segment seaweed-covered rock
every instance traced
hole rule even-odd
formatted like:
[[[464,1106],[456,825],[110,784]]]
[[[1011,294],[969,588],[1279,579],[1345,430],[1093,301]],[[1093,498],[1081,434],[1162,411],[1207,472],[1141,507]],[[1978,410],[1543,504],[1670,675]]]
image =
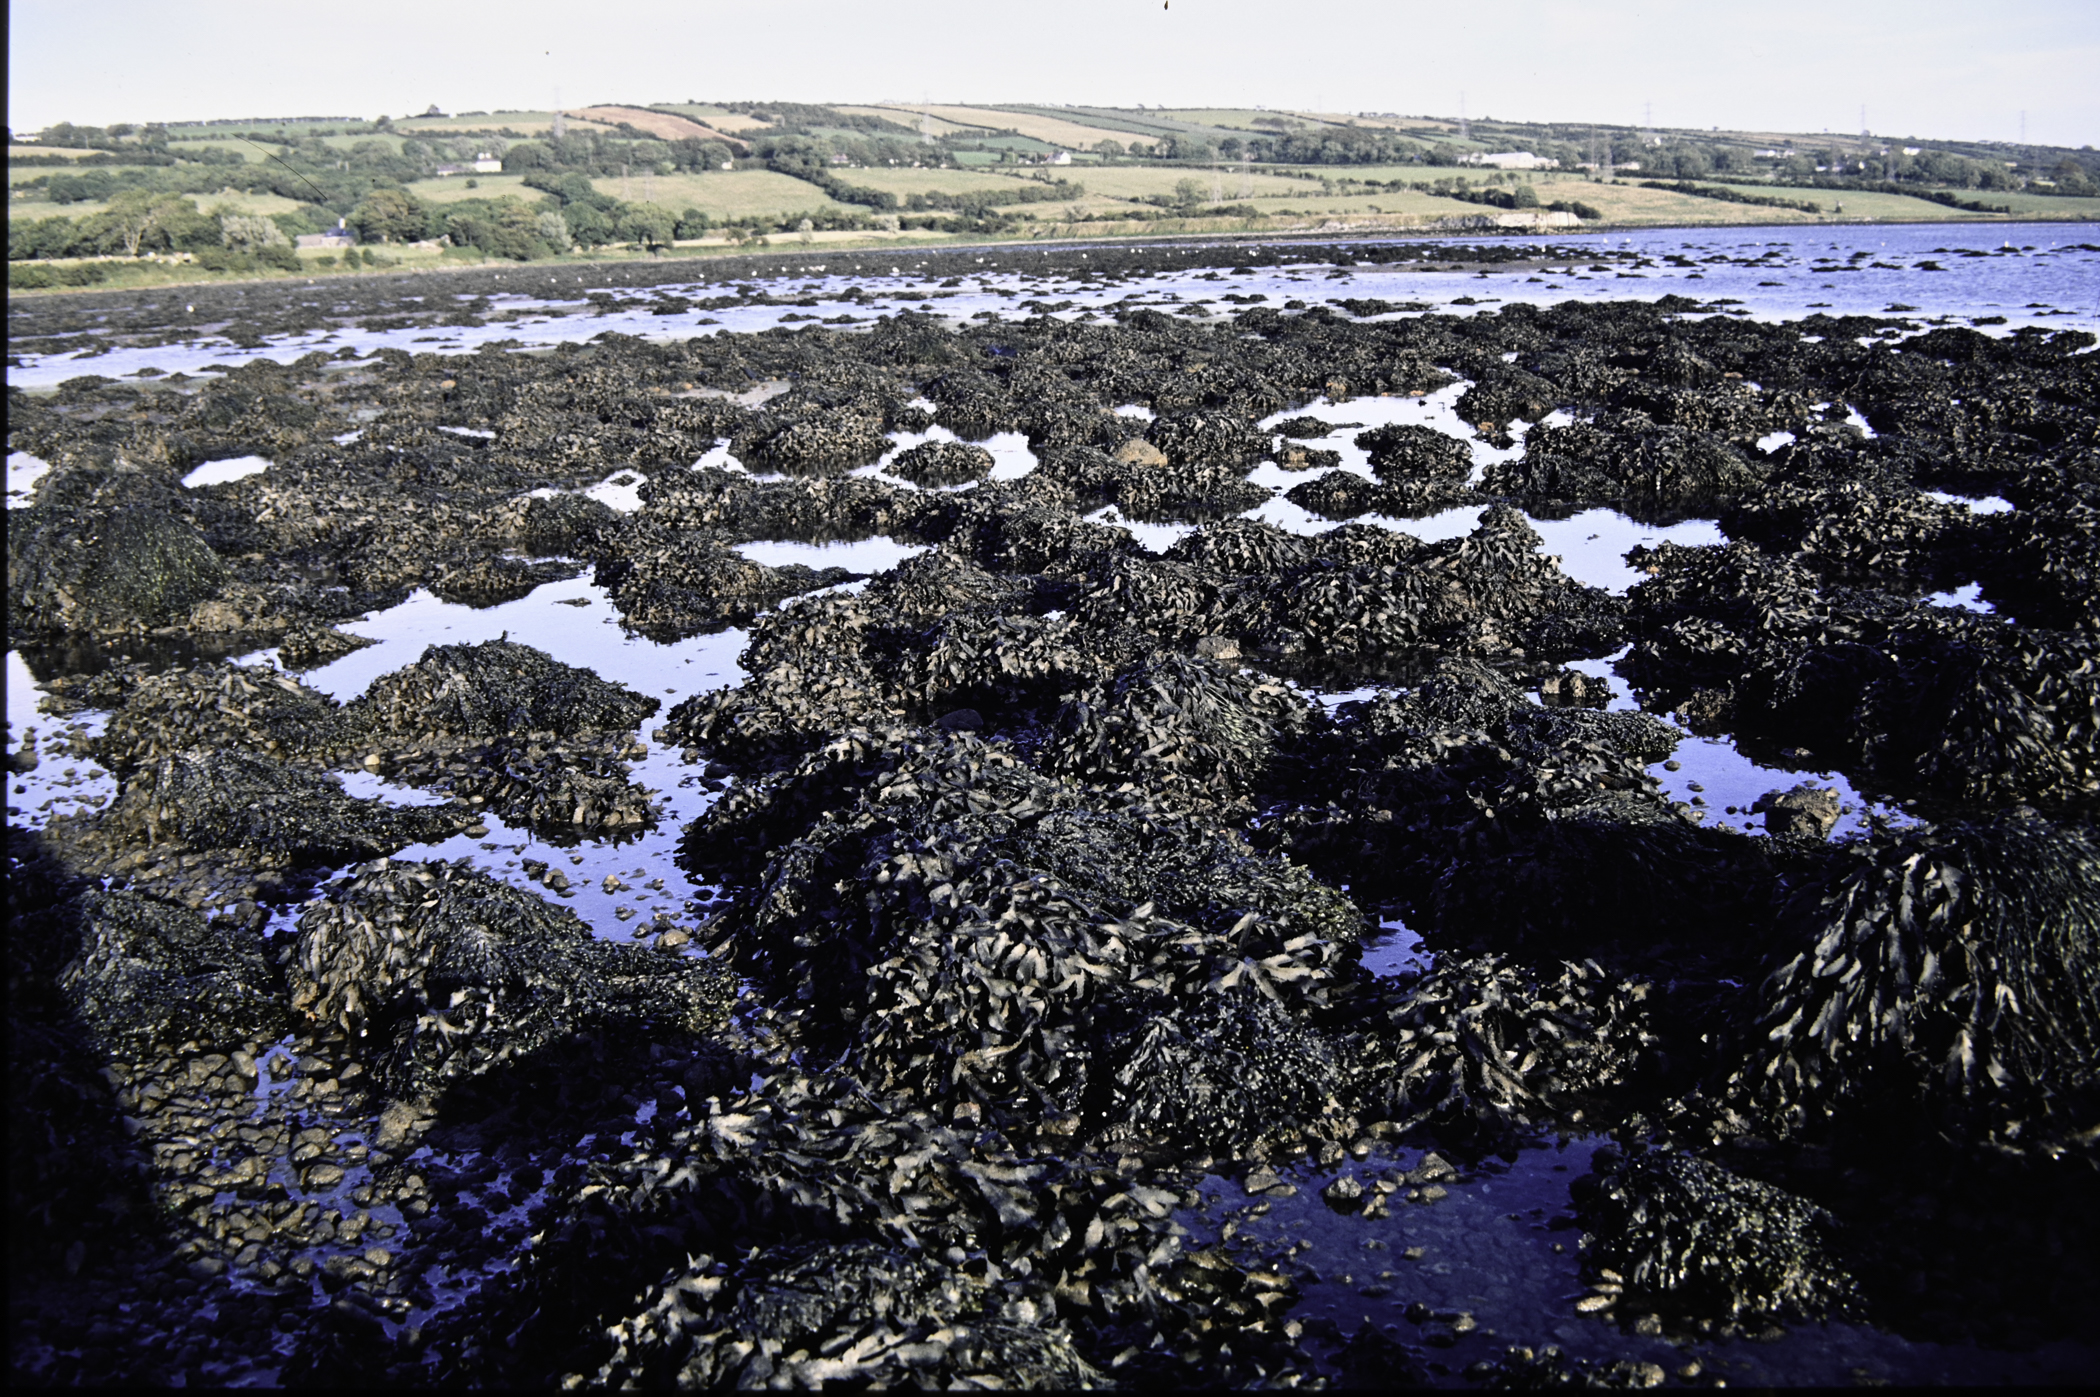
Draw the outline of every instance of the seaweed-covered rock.
[[[1487,471],[1483,489],[1536,504],[1578,507],[1603,504],[1651,511],[1711,507],[1759,487],[1770,473],[1770,467],[1746,456],[1721,437],[1680,427],[1656,425],[1636,415],[1625,420],[1533,428],[1526,438],[1522,459],[1495,463]]]
[[[1466,443],[1429,427],[1405,424],[1384,426],[1360,433],[1354,443],[1368,452],[1371,471],[1381,482],[1397,486],[1420,486],[1434,483],[1463,484],[1473,471],[1472,452]]]
[[[537,743],[507,737],[424,762],[412,761],[394,770],[402,779],[426,783],[461,800],[482,799],[477,809],[515,825],[569,832],[601,831],[652,824],[656,813],[648,790],[633,783],[622,758],[640,754],[645,748],[604,741]]]
[[[1442,958],[1435,969],[1400,993],[1349,1047],[1349,1068],[1354,1097],[1368,1114],[1409,1125],[1435,1119],[1447,1128],[1480,1130],[1492,1138],[1579,1115],[1595,1094],[1621,1084],[1636,1071],[1646,1050],[1656,1041],[1647,1024],[1649,984],[1634,977],[1614,981],[1593,961],[1563,963],[1553,979],[1491,956]]]
[[[119,772],[162,757],[195,750],[240,748],[282,759],[309,759],[328,763],[355,744],[355,732],[333,700],[286,675],[262,666],[214,665],[137,677],[91,750],[98,761]]]
[[[1295,1007],[1317,1002],[1361,921],[1344,899],[1285,864],[1181,817],[1081,807],[1082,791],[1031,772],[1000,746],[960,735],[892,736],[885,742],[850,735],[810,758],[794,773],[732,796],[691,828],[684,853],[692,867],[759,886],[724,919],[723,929],[746,972],[805,1006],[798,1031],[814,1042],[846,1042],[844,1063],[873,1087],[945,1102],[972,1102],[1010,1125],[1086,1111],[1097,1128],[1110,1125],[1101,1075],[1131,1050],[1130,1029],[1175,997],[1247,986]],[[1222,1099],[1188,1145],[1237,1119]]]
[[[1214,1147],[1243,1144],[1269,1135],[1280,1121],[1317,1122],[1332,1113],[1332,1102],[1353,1096],[1352,1064],[1332,1036],[1311,1027],[1249,986],[1144,1015],[1096,1049],[1112,1064],[1101,1087],[1108,1099],[1099,1109],[1112,1124],[1095,1142],[1103,1148],[1129,1142],[1195,1139]]]
[[[1912,488],[1879,488],[1861,481],[1812,489],[1783,483],[1737,503],[1722,515],[1722,525],[1731,538],[1749,539],[1771,553],[1792,555],[1824,577],[1849,580],[1879,574],[1955,581],[1972,551],[1976,533],[1967,507],[1931,499]]]
[[[1163,452],[1171,465],[1218,465],[1242,474],[1272,453],[1274,436],[1254,426],[1246,418],[1224,412],[1200,411],[1157,418],[1146,430],[1146,438]]]
[[[8,629],[15,636],[80,632],[95,634],[141,633],[185,620],[194,606],[216,594],[229,577],[228,567],[188,521],[156,502],[141,501],[99,511],[77,512],[41,507],[8,512]]]
[[[1834,1218],[1807,1200],[1688,1155],[1653,1151],[1623,1162],[1602,1154],[1599,1175],[1579,1181],[1575,1192],[1586,1226],[1586,1265],[1607,1278],[1606,1295],[1623,1286],[1616,1308],[1627,1312],[1637,1303],[1692,1320],[1819,1319],[1857,1312],[1862,1297],[1840,1258]]]
[[[1386,491],[1377,483],[1351,471],[1334,469],[1292,487],[1285,495],[1289,501],[1320,517],[1333,520],[1352,519],[1380,509]]]
[[[886,473],[922,486],[937,487],[960,485],[983,479],[992,471],[995,458],[984,448],[960,442],[929,441],[901,452],[883,468]]]
[[[1131,517],[1141,520],[1220,518],[1242,513],[1269,497],[1269,491],[1243,479],[1243,468],[1213,458],[1171,460],[1145,443],[1133,441],[1113,455],[1085,446],[1049,449],[1043,452],[1037,473],[1068,486],[1085,508],[1097,503],[1113,503]]]
[[[1053,737],[1039,757],[1045,769],[1092,781],[1114,783],[1139,777],[1161,788],[1210,792],[1231,799],[1259,783],[1279,736],[1308,725],[1307,704],[1284,687],[1198,656],[1165,656],[1118,673],[1110,685],[1089,688],[1062,706]]]
[[[561,560],[530,561],[497,555],[481,555],[442,566],[431,584],[432,593],[444,601],[478,607],[485,607],[523,598],[542,585],[574,578],[580,570],[576,564]]]
[[[1304,538],[1261,521],[1242,519],[1221,520],[1205,524],[1167,549],[1166,558],[1199,564],[1230,575],[1249,576],[1276,573],[1307,558],[1311,547]]]
[[[540,650],[514,642],[499,640],[484,643],[429,647],[415,663],[374,680],[365,693],[344,707],[345,717],[373,734],[480,739],[505,735],[580,738],[629,732],[660,707],[661,701],[600,678],[588,670],[558,662]]]
[[[58,973],[58,985],[81,1022],[110,1048],[145,1054],[172,1051],[189,1041],[208,1047],[236,1047],[274,1040],[290,1021],[284,995],[255,931],[225,918],[208,921],[194,910],[124,891],[90,891],[81,895],[71,918],[77,926],[77,947]]]
[[[1733,1083],[1781,1127],[1801,1128],[1855,1100],[1918,1098],[1934,1113],[1992,1131],[2008,1142],[2048,1148],[2059,1133],[2084,1130],[2100,1078],[2100,845],[2088,829],[2019,816],[1879,840],[1843,853],[1825,880],[1798,893],[1782,921],[1801,950],[1776,971],[1765,988],[1764,1043]]]
[[[608,1025],[696,1034],[722,1024],[734,987],[722,969],[663,952],[599,942],[574,914],[461,864],[379,861],[335,883],[302,913],[289,972],[294,1010],[347,1032],[382,1084],[397,1095],[421,1098],[450,1078],[476,1074],[555,1045],[584,1028]]]
[[[1301,415],[1276,423],[1271,430],[1279,436],[1288,439],[1317,439],[1327,437],[1347,424],[1336,424],[1317,417]]]
[[[817,413],[782,423],[764,418],[734,438],[731,451],[752,471],[796,475],[838,474],[877,461],[889,447],[880,418],[850,411]]]
[[[970,489],[929,497],[905,536],[916,542],[942,543],[993,572],[1031,574],[1084,572],[1108,553],[1133,551],[1137,546],[1126,531],[1077,518],[1078,498],[1071,487],[1041,468],[1018,482],[985,482]]]
[[[628,625],[662,638],[680,638],[740,624],[787,597],[849,580],[854,575],[834,567],[819,572],[798,563],[776,568],[755,563],[709,534],[638,530],[623,538],[619,557],[600,563],[594,579],[608,591]]]
[[[533,555],[588,559],[600,554],[619,525],[619,515],[602,501],[581,494],[558,492],[525,501],[514,534],[518,546]]]
[[[279,643],[278,652],[279,661],[287,671],[300,671],[315,669],[377,642],[369,638],[355,635],[334,628],[306,623],[288,632]]]
[[[1516,648],[1544,657],[1597,652],[1618,632],[1622,605],[1616,598],[1569,581],[1552,560],[1539,554],[1539,536],[1516,510],[1499,505],[1486,511],[1472,535],[1426,546],[1403,534],[1345,528],[1320,537],[1321,556],[1249,582],[1237,595],[1230,621],[1243,649],[1276,671],[1333,681],[1404,676],[1429,666],[1438,652],[1504,654]]]
[[[1105,1378],[1079,1355],[1068,1330],[1028,1301],[1016,1302],[978,1278],[927,1257],[866,1242],[804,1244],[769,1249],[730,1266],[703,1256],[656,1288],[651,1306],[612,1328],[615,1354],[596,1379],[613,1387],[642,1378],[702,1389],[746,1388],[766,1385],[981,1386],[1026,1390],[1094,1388]]]
[[[334,778],[238,749],[196,750],[162,756],[132,774],[109,809],[90,824],[92,834],[116,850],[135,849],[159,859],[177,858],[186,850],[238,851],[263,868],[338,863],[390,853],[411,844],[444,838],[475,822],[462,808],[398,807],[348,796]]]
[[[2081,807],[2100,793],[2100,669],[2089,632],[2020,629],[1995,616],[1921,604],[1913,598],[1825,585],[1795,559],[1774,559],[1743,543],[1723,547],[1638,549],[1630,556],[1651,575],[1629,598],[1641,637],[1623,670],[1663,705],[1706,711],[1766,740],[1870,773],[1883,783],[1987,803],[2034,800]]]
[[[900,530],[916,517],[919,507],[912,493],[876,479],[860,476],[764,481],[711,466],[703,471],[656,477],[643,487],[643,525],[690,532],[713,533],[728,541],[780,540],[813,543],[855,541]]]

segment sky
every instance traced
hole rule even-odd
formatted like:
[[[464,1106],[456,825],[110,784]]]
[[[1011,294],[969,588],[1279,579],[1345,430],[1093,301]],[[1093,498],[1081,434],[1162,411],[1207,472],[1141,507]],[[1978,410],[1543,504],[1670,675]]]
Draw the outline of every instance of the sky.
[[[569,106],[697,100],[1015,102],[1172,106],[1256,106],[1450,116],[1637,124],[1798,132],[1862,130],[1885,136],[2018,141],[2043,144],[2100,144],[2100,0],[1762,0],[1754,5],[1715,0],[1445,0],[1300,0],[1285,6],[1241,0],[1069,0],[1033,6],[970,0],[628,0],[605,7],[531,0],[272,6],[211,0],[14,0],[8,7],[9,129],[29,133],[52,123],[414,114],[433,104],[448,112]]]

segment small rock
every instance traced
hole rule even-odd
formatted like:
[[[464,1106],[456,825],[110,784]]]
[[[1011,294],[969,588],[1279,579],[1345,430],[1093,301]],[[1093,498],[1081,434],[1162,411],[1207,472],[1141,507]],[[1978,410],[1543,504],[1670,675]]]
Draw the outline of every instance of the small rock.
[[[934,724],[946,732],[973,732],[982,730],[985,725],[983,717],[977,710],[969,708],[960,708],[941,715]]]
[[[1837,790],[1830,788],[1817,789],[1806,782],[1789,790],[1768,792],[1759,797],[1751,809],[1765,814],[1767,831],[1775,835],[1805,836],[1820,840],[1828,838],[1841,815],[1841,805]]]
[[[1204,657],[1220,661],[1240,659],[1242,653],[1235,640],[1229,637],[1217,635],[1206,635],[1197,640],[1194,647],[1197,654]]]
[[[1353,1211],[1363,1206],[1364,1187],[1355,1177],[1345,1175],[1336,1179],[1320,1192],[1322,1197],[1334,1210],[1346,1212]]]
[[[1135,438],[1122,444],[1112,455],[1119,464],[1153,467],[1163,467],[1169,464],[1168,458],[1162,450],[1144,438]]]

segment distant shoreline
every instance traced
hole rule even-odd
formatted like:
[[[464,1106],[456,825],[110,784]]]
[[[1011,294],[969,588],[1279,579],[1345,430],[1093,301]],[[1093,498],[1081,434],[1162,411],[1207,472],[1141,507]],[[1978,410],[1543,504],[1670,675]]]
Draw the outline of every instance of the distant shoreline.
[[[862,256],[881,252],[920,255],[950,251],[1117,247],[1388,241],[1466,241],[1583,238],[1631,233],[1710,232],[1726,229],[1766,228],[1778,231],[1872,227],[2027,227],[2100,226],[2093,218],[1977,217],[1973,219],[1832,219],[1815,222],[1592,223],[1563,228],[1400,228],[1367,222],[1360,227],[1274,230],[1210,230],[1149,234],[1065,235],[1041,238],[973,238],[966,235],[940,240],[891,241],[875,239],[761,247],[679,247],[671,255],[570,256],[526,263],[489,258],[476,262],[452,261],[344,272],[237,274],[203,272],[193,277],[167,276],[116,284],[9,289],[10,299],[123,293],[187,286],[227,286],[305,281],[315,284],[381,277],[405,277],[515,270],[527,274],[556,269],[650,267],[743,260],[761,264],[814,256]],[[37,264],[57,266],[89,262],[122,267],[170,267],[183,265],[115,257]]]

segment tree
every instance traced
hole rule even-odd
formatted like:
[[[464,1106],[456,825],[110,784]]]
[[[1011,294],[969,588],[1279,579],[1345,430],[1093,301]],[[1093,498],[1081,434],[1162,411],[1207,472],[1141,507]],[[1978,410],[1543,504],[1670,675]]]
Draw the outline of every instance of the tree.
[[[1094,147],[1095,152],[1106,158],[1119,158],[1125,154],[1125,149],[1122,143],[1113,139],[1106,139],[1096,143]]]
[[[1202,202],[1204,192],[1199,182],[1192,178],[1182,178],[1175,183],[1172,203],[1178,208],[1191,208]]]
[[[611,220],[595,204],[587,202],[575,202],[564,207],[562,214],[571,235],[580,246],[594,248],[612,240],[615,234]]]
[[[220,243],[227,248],[238,251],[256,251],[265,247],[289,245],[289,240],[277,223],[267,217],[225,211],[219,214]]]
[[[556,253],[568,252],[575,243],[562,212],[550,209],[540,213],[536,224],[539,237]]]
[[[701,210],[689,207],[681,213],[674,230],[675,237],[681,240],[701,238],[705,236],[712,226],[712,221],[708,214]]]
[[[424,206],[406,191],[397,189],[377,189],[370,192],[351,212],[346,220],[356,231],[361,240],[371,242],[415,241],[428,236],[429,216]]]
[[[119,195],[112,200],[105,216],[111,233],[127,256],[138,256],[143,245],[162,231],[167,222],[185,212],[194,217],[197,211],[193,202],[179,195],[159,194],[144,190],[132,190]]]
[[[615,222],[615,229],[623,240],[633,242],[647,250],[670,245],[674,238],[675,220],[668,210],[653,204],[642,203],[623,206]]]

